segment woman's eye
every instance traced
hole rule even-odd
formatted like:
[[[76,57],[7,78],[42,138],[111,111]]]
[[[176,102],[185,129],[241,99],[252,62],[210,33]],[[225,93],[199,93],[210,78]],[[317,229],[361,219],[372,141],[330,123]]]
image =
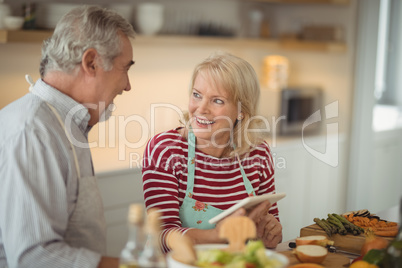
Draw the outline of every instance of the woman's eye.
[[[218,104],[224,104],[224,102],[220,99],[215,99],[214,102]]]

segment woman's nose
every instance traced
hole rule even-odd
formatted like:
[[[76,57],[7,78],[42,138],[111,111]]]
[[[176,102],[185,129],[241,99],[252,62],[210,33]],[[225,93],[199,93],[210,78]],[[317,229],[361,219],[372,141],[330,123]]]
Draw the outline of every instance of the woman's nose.
[[[198,109],[200,113],[204,113],[208,112],[209,108],[209,102],[205,99],[203,99],[199,104]]]

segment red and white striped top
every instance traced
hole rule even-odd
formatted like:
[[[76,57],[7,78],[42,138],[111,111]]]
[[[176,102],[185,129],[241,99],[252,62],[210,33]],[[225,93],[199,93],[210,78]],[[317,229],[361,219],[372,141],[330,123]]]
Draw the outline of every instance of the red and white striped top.
[[[162,246],[165,251],[169,250],[165,243],[165,238],[168,232],[174,229],[184,232],[189,228],[183,228],[179,216],[179,209],[186,194],[187,180],[187,168],[188,142],[174,129],[154,136],[148,143],[144,155],[142,172],[143,176],[143,190],[146,209],[157,207],[162,212]],[[248,196],[245,188],[238,161],[234,158],[217,158],[206,154],[196,149],[196,159],[193,198],[197,200],[223,210],[227,209]],[[272,156],[268,144],[264,142],[251,150],[248,156],[241,160],[244,171],[247,177],[251,182],[256,195],[260,195],[268,193],[275,193],[274,174],[274,166]],[[268,211],[279,220],[277,203]]]

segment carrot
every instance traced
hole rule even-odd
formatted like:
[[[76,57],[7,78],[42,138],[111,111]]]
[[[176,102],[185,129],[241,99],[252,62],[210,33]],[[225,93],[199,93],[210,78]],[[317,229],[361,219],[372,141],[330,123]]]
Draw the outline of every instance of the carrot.
[[[398,226],[388,226],[386,227],[377,227],[376,230],[379,231],[394,231],[399,229]]]
[[[381,231],[377,231],[373,232],[375,233],[375,235],[381,236],[394,237],[398,234],[398,230],[396,229],[397,230]]]
[[[371,218],[359,216],[353,216],[353,214],[350,214],[345,217],[347,220],[351,222],[357,226],[367,229],[371,229],[376,235],[383,236],[396,236],[397,232],[398,232],[398,224],[395,222],[388,222],[383,220],[379,220],[376,218]]]

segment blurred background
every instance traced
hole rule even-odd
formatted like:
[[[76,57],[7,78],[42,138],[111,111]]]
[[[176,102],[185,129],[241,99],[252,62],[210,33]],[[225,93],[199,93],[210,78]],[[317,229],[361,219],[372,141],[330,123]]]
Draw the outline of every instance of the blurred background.
[[[400,162],[402,158],[401,112],[402,96],[401,82],[402,62],[400,25],[402,6],[399,0],[259,0],[208,0],[106,1],[84,0],[85,4],[97,4],[114,9],[131,21],[139,35],[132,41],[135,64],[129,73],[132,90],[115,99],[116,108],[111,119],[94,127],[90,134],[95,170],[100,179],[100,187],[103,194],[108,224],[109,254],[117,254],[126,240],[125,221],[128,203],[142,201],[140,164],[146,142],[155,134],[178,126],[182,111],[187,109],[190,79],[194,66],[216,51],[227,51],[245,59],[252,64],[260,79],[262,92],[260,103],[261,114],[270,122],[267,139],[274,151],[277,192],[287,192],[287,197],[278,203],[286,241],[297,236],[301,227],[312,224],[314,217],[325,217],[328,213],[367,208],[373,213],[397,205],[402,192],[402,172]],[[11,30],[4,26],[0,33],[0,108],[27,93],[29,89],[24,77],[28,73],[35,79],[39,79],[38,70],[42,40],[50,34],[60,16],[83,1],[48,1],[6,0],[0,10],[0,16],[12,15],[25,17],[25,30]],[[276,131],[270,116],[279,116],[285,103],[284,90],[291,89],[302,97],[308,88],[319,88],[320,94],[313,96],[313,101],[320,101],[320,121],[315,123],[314,131],[304,132],[300,126],[295,130],[286,132]],[[297,114],[315,112],[312,105],[293,105],[291,110]],[[267,61],[268,56],[281,56],[282,61]],[[284,112],[290,115],[290,108]]]

